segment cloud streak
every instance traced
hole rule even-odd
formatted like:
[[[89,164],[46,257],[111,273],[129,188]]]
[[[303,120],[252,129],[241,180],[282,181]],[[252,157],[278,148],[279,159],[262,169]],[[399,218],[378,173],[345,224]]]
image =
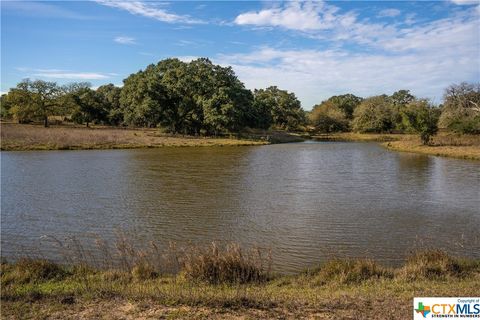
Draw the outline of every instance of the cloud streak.
[[[135,44],[136,44],[135,38],[126,36],[118,36],[114,38],[114,41],[120,44],[130,45]]]
[[[119,74],[113,73],[85,72],[75,72],[70,70],[54,69],[35,69],[23,67],[18,67],[17,70],[24,73],[27,73],[29,77],[36,77],[54,79],[82,80],[99,80],[108,79],[113,76],[117,76]]]
[[[401,11],[397,9],[391,8],[389,9],[385,9],[380,11],[378,15],[378,17],[395,17],[400,15],[401,13]]]
[[[127,1],[105,0],[93,0],[97,3],[102,5],[119,9],[124,10],[134,15],[142,16],[164,22],[169,23],[176,23],[195,24],[204,23],[203,21],[196,19],[190,17],[186,15],[179,15],[172,13],[170,13],[165,9],[154,6],[153,3],[149,3],[140,1]]]

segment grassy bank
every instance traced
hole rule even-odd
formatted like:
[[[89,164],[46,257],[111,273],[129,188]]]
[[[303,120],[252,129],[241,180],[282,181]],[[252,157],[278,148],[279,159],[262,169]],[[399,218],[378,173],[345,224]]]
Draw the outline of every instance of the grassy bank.
[[[407,152],[412,152],[432,155],[475,160],[480,160],[480,135],[467,135],[445,134],[440,134],[434,137],[431,145],[423,145],[418,137],[406,137],[400,140],[382,143],[382,145],[391,150]]]
[[[273,318],[308,318],[403,319],[410,318],[412,314],[413,296],[477,296],[480,283],[480,261],[462,259],[451,257],[440,251],[418,252],[409,257],[400,268],[387,268],[367,259],[345,260],[334,259],[317,268],[292,276],[276,276],[266,273],[266,269],[256,269],[261,277],[245,277],[253,262],[229,251],[219,252],[213,250],[196,256],[184,266],[178,276],[159,275],[148,268],[136,266],[128,270],[99,270],[80,265],[67,267],[40,260],[22,260],[15,263],[2,263],[1,279],[2,319],[22,318],[83,319],[97,318],[112,319],[164,318],[173,319],[212,318],[224,319]]]
[[[347,132],[349,133],[340,133],[320,135],[313,136],[314,139],[325,141],[355,141],[378,142],[382,142],[382,146],[394,151],[411,152],[439,156],[451,157],[465,159],[480,160],[480,136],[476,135],[461,135],[442,132],[434,137],[431,144],[427,146],[422,144],[418,135],[404,134],[366,134]]]
[[[117,149],[140,148],[154,148],[167,146],[176,147],[199,146],[234,146],[257,145],[267,144],[268,142],[264,140],[253,140],[230,138],[196,137],[179,135],[175,136],[162,133],[156,129],[127,129],[107,127],[89,128],[84,127],[62,126],[46,128],[36,125],[2,124],[1,129],[1,150],[10,151],[33,150],[67,150],[90,149]]]

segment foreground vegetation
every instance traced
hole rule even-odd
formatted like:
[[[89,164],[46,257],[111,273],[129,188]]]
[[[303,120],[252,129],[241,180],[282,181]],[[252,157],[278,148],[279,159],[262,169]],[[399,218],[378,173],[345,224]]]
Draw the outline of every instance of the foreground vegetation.
[[[333,259],[316,268],[291,276],[275,276],[269,270],[268,264],[263,264],[267,259],[255,251],[242,251],[237,245],[221,249],[213,245],[208,248],[184,255],[178,275],[163,275],[146,260],[142,260],[121,269],[94,269],[82,264],[62,266],[47,261],[23,259],[15,263],[3,263],[1,267],[1,282],[2,318],[51,318],[55,319],[124,318],[128,319],[149,318],[268,318],[310,318],[405,319],[411,317],[413,296],[473,296],[477,294],[480,283],[480,261],[456,258],[437,250],[417,252],[408,257],[402,266],[395,268],[384,267],[369,259]]]

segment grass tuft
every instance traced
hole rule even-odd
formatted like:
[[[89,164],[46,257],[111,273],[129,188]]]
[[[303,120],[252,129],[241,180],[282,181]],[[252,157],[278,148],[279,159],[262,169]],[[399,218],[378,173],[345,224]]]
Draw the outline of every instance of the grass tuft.
[[[133,267],[131,271],[131,273],[134,279],[142,281],[147,280],[154,279],[158,277],[158,274],[152,266],[145,262],[141,262]]]
[[[463,277],[469,275],[475,270],[480,271],[478,262],[464,260],[450,256],[442,250],[429,250],[427,251],[418,251],[409,256],[405,264],[398,272],[398,277],[402,278],[406,280],[433,279],[444,279],[454,277]]]
[[[243,251],[238,244],[227,245],[225,248],[220,248],[214,242],[209,247],[193,254],[188,254],[184,263],[183,272],[186,278],[190,280],[207,282],[211,284],[228,283],[256,283],[263,282],[268,279],[270,264],[264,258],[259,250]]]
[[[36,283],[49,280],[61,280],[70,274],[66,270],[66,269],[54,263],[44,260],[36,260],[24,258],[18,261],[13,265],[2,264],[2,283],[7,284],[12,282],[19,283]]]
[[[307,274],[313,275],[316,280],[315,283],[320,284],[325,284],[331,282],[346,284],[359,283],[370,279],[389,278],[393,277],[392,271],[379,265],[375,261],[368,259],[349,259],[345,260],[339,259],[334,259],[327,262],[317,269],[312,272],[308,272]]]

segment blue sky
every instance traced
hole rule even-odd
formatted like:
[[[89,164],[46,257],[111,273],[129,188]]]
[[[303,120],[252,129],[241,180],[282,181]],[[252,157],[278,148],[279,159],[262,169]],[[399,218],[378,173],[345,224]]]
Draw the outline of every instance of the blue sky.
[[[164,58],[175,57],[188,61],[197,57],[209,57],[214,63],[231,66],[249,89],[262,88],[273,85],[295,92],[306,110],[332,95],[346,93],[367,96],[408,88],[417,96],[429,98],[440,104],[444,87],[463,81],[480,82],[480,5],[478,0],[418,1],[316,1],[302,2],[208,1],[179,1],[173,2],[100,0],[96,1],[1,1],[1,91],[5,92],[23,78],[41,79],[63,83],[75,81],[89,81],[94,87],[107,83],[121,84],[126,76]]]

